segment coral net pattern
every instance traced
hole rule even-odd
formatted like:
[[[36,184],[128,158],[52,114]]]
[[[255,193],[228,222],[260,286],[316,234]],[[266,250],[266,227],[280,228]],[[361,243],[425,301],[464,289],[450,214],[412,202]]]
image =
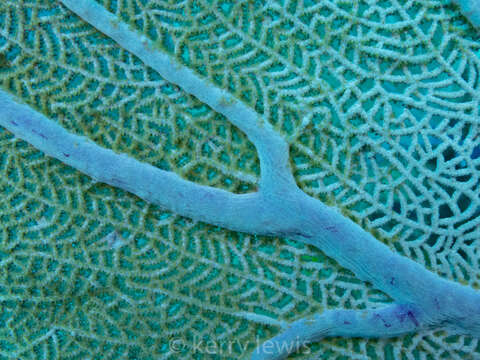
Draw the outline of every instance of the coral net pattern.
[[[296,181],[304,191],[337,208],[395,250],[446,278],[479,288],[480,190],[480,36],[455,7],[439,1],[324,1],[104,0],[99,3],[204,78],[235,95],[270,121],[288,140]],[[329,308],[361,309],[385,304],[391,300],[313,248],[290,241],[235,233],[186,219],[149,204],[121,190],[98,183],[42,153],[0,127],[0,358],[56,359],[236,359],[279,331],[242,314],[251,313],[286,322]],[[187,179],[239,193],[256,190],[260,167],[255,149],[244,134],[211,109],[172,84],[53,0],[4,0],[0,2],[0,86],[71,131],[87,137],[101,145],[178,174]],[[297,354],[294,358],[363,359],[463,359],[480,356],[478,339],[433,330],[390,340],[327,339],[310,346],[310,354]],[[209,340],[216,341],[215,356],[203,347]],[[170,344],[178,339],[183,346],[176,353]]]

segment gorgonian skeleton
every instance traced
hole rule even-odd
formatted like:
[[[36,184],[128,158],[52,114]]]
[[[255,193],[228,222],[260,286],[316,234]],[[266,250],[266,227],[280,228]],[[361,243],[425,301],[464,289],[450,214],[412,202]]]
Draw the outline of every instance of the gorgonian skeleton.
[[[392,337],[431,327],[446,327],[455,332],[480,336],[480,294],[471,288],[441,278],[410,259],[397,254],[349,219],[303,192],[297,185],[290,168],[288,144],[263,117],[225,91],[202,79],[191,70],[179,64],[168,55],[158,50],[150,40],[139,35],[94,1],[86,0],[61,0],[65,6],[137,57],[167,80],[177,85],[225,117],[234,125],[244,132],[257,149],[260,161],[261,175],[258,192],[240,195],[186,181],[176,175],[99,146],[85,138],[72,134],[43,115],[20,103],[6,92],[0,91],[0,124],[18,137],[25,140],[46,154],[52,156],[99,181],[131,192],[143,199],[190,218],[241,232],[288,237],[316,247],[355,273],[358,278],[369,282],[396,300],[393,304],[379,309],[361,310],[330,310],[292,323],[270,342],[277,343],[296,343],[297,347],[324,337],[342,336],[347,337]],[[252,354],[252,359],[283,359],[296,348],[288,347],[260,347]],[[480,25],[479,1],[459,2],[463,12],[476,27]]]

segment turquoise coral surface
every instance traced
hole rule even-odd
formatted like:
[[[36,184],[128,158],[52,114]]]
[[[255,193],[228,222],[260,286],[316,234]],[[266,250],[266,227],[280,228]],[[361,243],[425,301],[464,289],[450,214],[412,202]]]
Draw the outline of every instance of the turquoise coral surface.
[[[479,189],[480,35],[454,6],[438,1],[415,2],[213,1],[128,1],[98,1],[188,68],[237,97],[263,115],[288,141],[296,181],[305,192],[339,209],[393,249],[443,277],[478,289]],[[237,359],[279,331],[264,319],[287,322],[330,308],[363,309],[390,303],[392,299],[362,281],[317,250],[288,239],[248,235],[189,220],[149,204],[131,194],[100,183],[43,154],[0,127],[1,217],[0,244],[0,355],[4,358]],[[157,73],[55,1],[6,1],[0,4],[0,86],[77,135],[85,136],[105,147],[178,174],[186,179],[238,193],[256,191],[260,173],[256,150],[243,133],[210,108],[160,77]],[[313,344],[297,358],[373,359],[426,359],[480,357],[479,339],[436,329],[393,339],[375,340],[333,338]],[[217,346],[211,353],[207,347],[209,341]]]

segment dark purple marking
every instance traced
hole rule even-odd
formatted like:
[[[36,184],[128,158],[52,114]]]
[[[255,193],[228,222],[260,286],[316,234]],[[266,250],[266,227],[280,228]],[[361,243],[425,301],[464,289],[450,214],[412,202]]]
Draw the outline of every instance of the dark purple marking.
[[[66,157],[70,157],[70,154],[64,153],[62,154]]]
[[[388,328],[392,326],[390,323],[389,323],[384,319],[383,318],[380,314],[374,314],[374,316],[376,319],[380,319],[383,322],[384,326]]]
[[[336,226],[333,225],[325,227],[325,229],[334,233],[338,233],[338,228],[337,230]]]
[[[15,126],[18,126],[18,123],[16,121],[12,120],[11,119],[11,124]]]
[[[412,321],[415,325],[417,328],[419,325],[419,324],[415,316],[412,311],[408,311],[407,315]]]
[[[390,281],[390,284],[393,285],[394,285],[395,281],[395,279],[393,276]]]
[[[404,306],[401,306],[401,310],[397,313],[396,312],[396,317],[398,318],[400,322],[402,322],[407,318],[409,318],[414,324],[417,328],[419,325],[419,323],[413,311],[412,310],[408,310],[408,307]]]
[[[435,297],[434,300],[436,309],[439,310],[440,310],[440,305],[439,301],[437,297]]]
[[[348,321],[346,321],[342,322],[346,325],[350,325],[352,323]]]
[[[38,132],[34,129],[32,129],[32,132],[39,135],[41,137],[45,139],[47,139],[47,138],[43,133],[39,132]]]

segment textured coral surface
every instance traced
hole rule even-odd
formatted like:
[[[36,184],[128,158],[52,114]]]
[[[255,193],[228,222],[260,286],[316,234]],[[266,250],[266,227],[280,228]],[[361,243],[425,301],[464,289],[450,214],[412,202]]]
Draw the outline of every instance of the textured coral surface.
[[[479,199],[480,173],[480,36],[455,7],[436,1],[347,2],[343,1],[177,1],[107,0],[98,2],[179,61],[219,87],[224,88],[263,115],[289,142],[292,167],[298,184],[305,192],[337,208],[393,249],[443,277],[479,289],[478,248],[480,213]],[[0,127],[0,325],[0,356],[4,358],[91,359],[236,359],[279,331],[278,327],[258,322],[264,317],[287,322],[330,308],[362,309],[378,306],[392,301],[314,248],[287,239],[246,235],[191,221],[149,204],[124,191],[99,183],[43,154]],[[258,187],[259,163],[256,150],[243,133],[207,106],[166,81],[139,60],[53,0],[0,1],[0,86],[69,130],[103,146],[176,173],[186,179],[238,193],[249,193]],[[309,346],[310,354],[297,354],[296,358],[369,359],[464,359],[480,357],[479,340],[438,330],[385,340],[327,339]],[[208,340],[218,345],[211,355]]]

